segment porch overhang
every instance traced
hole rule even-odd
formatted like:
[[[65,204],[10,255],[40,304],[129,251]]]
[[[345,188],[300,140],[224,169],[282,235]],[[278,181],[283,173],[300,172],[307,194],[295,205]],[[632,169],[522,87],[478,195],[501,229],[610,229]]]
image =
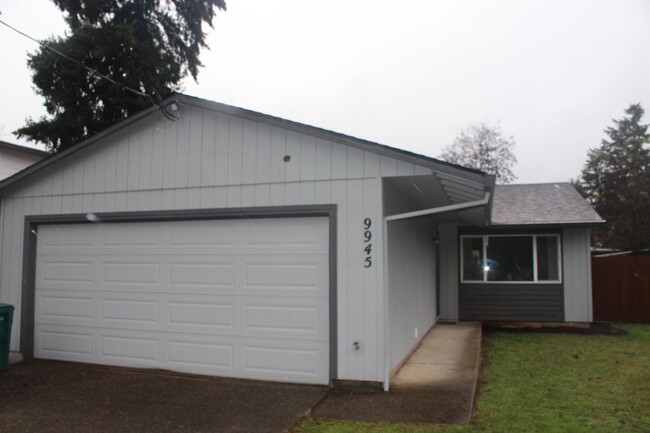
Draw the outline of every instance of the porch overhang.
[[[441,223],[456,223],[482,227],[489,226],[494,193],[495,177],[490,175],[472,173],[468,176],[457,175],[444,172],[435,172],[431,175],[413,176],[405,176],[384,178],[384,182],[393,189],[399,192],[403,200],[400,207],[385,205],[385,222],[429,216]],[[385,197],[389,202],[391,197]]]
[[[407,219],[436,214],[442,214],[450,212],[461,212],[483,207],[489,203],[490,196],[490,192],[486,192],[484,198],[479,200],[445,206],[436,207],[432,208],[398,214],[385,217],[385,221],[390,221]]]

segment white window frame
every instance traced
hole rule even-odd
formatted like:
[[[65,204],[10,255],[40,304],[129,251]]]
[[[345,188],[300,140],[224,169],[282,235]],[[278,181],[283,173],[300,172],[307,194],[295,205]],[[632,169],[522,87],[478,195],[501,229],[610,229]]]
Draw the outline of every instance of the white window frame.
[[[562,264],[562,252],[560,239],[560,235],[555,233],[534,233],[530,234],[514,234],[462,235],[460,237],[460,279],[461,283],[496,284],[561,284],[563,271]],[[533,261],[533,271],[534,280],[530,281],[489,281],[485,269],[487,262],[487,253],[488,239],[497,237],[532,237]],[[538,273],[537,247],[537,237],[556,237],[558,256],[558,274],[559,278],[556,280],[538,280]],[[466,280],[464,277],[464,239],[469,238],[482,238],[483,260],[482,266],[483,268],[483,280]]]

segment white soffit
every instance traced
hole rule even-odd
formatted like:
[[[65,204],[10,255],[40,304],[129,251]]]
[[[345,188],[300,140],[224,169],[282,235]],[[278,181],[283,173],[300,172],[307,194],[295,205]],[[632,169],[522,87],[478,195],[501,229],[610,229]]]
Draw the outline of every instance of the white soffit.
[[[456,222],[483,226],[487,220],[487,212],[489,212],[489,203],[478,207],[474,207],[463,210],[463,204],[479,202],[485,199],[487,191],[485,184],[477,180],[473,180],[446,173],[437,173],[432,175],[418,176],[405,176],[388,178],[384,179],[396,188],[423,211],[438,208],[445,208],[443,213],[431,212],[439,222]]]

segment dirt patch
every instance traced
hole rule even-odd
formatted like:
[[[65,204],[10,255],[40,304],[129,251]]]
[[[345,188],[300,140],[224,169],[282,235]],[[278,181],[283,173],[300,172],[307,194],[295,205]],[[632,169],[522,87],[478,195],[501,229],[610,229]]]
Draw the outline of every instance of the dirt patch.
[[[607,335],[616,336],[627,335],[627,331],[615,327],[606,323],[593,323],[585,327],[563,326],[534,326],[536,327],[528,326],[515,327],[503,324],[483,324],[483,332],[497,332],[520,333],[564,334],[597,335]]]

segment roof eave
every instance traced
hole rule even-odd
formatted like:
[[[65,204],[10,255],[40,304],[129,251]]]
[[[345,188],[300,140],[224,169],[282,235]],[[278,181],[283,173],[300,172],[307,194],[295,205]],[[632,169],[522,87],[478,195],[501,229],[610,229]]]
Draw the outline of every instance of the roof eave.
[[[231,115],[288,129],[333,141],[353,147],[408,162],[414,163],[434,170],[468,178],[481,183],[487,183],[486,174],[480,171],[450,163],[396,148],[311,126],[249,110],[174,92],[160,104],[166,106],[176,102],[201,108],[209,109]],[[72,155],[100,140],[128,126],[157,111],[159,106],[152,106],[121,121],[109,128],[86,139],[64,151],[50,156],[0,182],[0,196],[8,188],[46,167]]]
[[[147,116],[158,110],[159,106],[152,106],[123,120],[101,132],[98,133],[59,153],[51,154],[47,157],[5,179],[0,182],[0,197],[3,191],[27,177],[56,162],[66,158],[82,150],[101,139],[118,131]],[[174,102],[173,96],[164,101],[162,105],[168,105]]]
[[[3,141],[0,141],[0,149],[31,155],[35,156],[39,156],[43,158],[50,156],[51,154],[50,152],[34,148],[32,148]]]
[[[486,174],[482,171],[462,166],[404,150],[317,127],[241,108],[182,94],[176,94],[176,101],[200,108],[209,109],[249,120],[256,121],[325,139],[349,146],[413,163],[435,170],[455,175],[461,174],[483,184]]]

